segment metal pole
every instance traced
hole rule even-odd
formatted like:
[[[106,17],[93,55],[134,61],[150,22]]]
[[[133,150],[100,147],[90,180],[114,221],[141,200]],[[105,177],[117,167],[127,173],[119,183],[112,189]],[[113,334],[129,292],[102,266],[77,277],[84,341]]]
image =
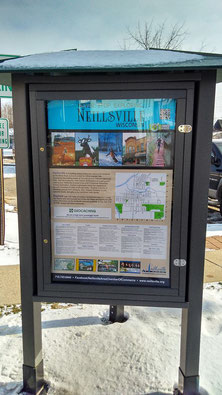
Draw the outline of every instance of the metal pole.
[[[33,295],[36,294],[37,279],[36,268],[35,231],[33,196],[32,165],[32,160],[30,144],[29,115],[27,105],[27,94],[25,84],[16,81],[13,85],[13,106],[15,130],[16,164],[17,172],[16,176],[18,201],[19,235],[20,257],[21,292],[22,312],[23,355],[23,391],[30,394],[43,394],[47,392],[47,383],[44,382],[43,375],[42,340],[41,315],[41,302],[33,302]]]
[[[47,392],[46,388],[47,388],[46,384],[44,380],[43,363],[42,355],[41,322],[41,303],[37,302],[33,303],[31,298],[26,298],[23,291],[22,306],[22,314],[23,346],[24,363],[23,366],[23,387],[22,391],[32,394],[44,394]]]
[[[124,316],[124,305],[111,305],[110,308],[109,321],[113,322],[112,323],[116,322],[120,322],[121,323],[127,320],[126,319]]]
[[[0,149],[0,245],[4,245],[5,235],[5,212],[4,193],[4,185],[3,166],[3,151],[4,150]],[[1,97],[0,99],[0,118],[1,116]]]
[[[195,133],[193,136],[193,163],[191,177],[191,183],[192,201],[190,209],[190,229],[189,252],[188,260],[189,264],[189,274],[187,292],[189,304],[188,308],[182,310],[181,347],[179,375],[179,393],[185,395],[195,395],[199,394],[199,361],[200,347],[201,325],[203,282],[206,228],[209,179],[210,163],[211,142],[212,138],[211,133],[212,129],[215,91],[216,74],[213,70],[212,72],[202,73],[202,77],[199,88],[197,110],[194,117],[194,125]]]

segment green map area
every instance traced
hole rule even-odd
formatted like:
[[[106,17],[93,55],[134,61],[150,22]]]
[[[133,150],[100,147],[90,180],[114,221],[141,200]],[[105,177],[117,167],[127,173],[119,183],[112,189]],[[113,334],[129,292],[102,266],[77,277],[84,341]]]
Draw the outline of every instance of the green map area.
[[[162,219],[164,216],[164,205],[148,204],[142,204],[146,209],[146,211],[156,210],[160,210],[155,212],[154,213],[154,219]]]
[[[115,206],[119,213],[122,214],[123,206],[123,204],[121,203],[116,203]]]
[[[159,172],[144,172],[138,173],[129,171],[129,172],[116,172],[115,189],[115,217],[119,219],[136,220],[142,219],[143,220],[165,220],[167,181],[167,174]]]

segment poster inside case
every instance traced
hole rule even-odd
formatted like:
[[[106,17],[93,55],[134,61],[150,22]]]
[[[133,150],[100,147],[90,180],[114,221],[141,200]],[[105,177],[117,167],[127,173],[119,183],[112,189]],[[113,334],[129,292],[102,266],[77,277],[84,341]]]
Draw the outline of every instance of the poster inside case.
[[[50,168],[50,177],[51,223],[52,241],[52,271],[54,279],[69,279],[78,280],[80,272],[91,272],[91,277],[87,281],[119,282],[121,276],[121,283],[127,283],[129,277],[132,284],[148,284],[161,278],[160,284],[169,284],[170,224],[171,220],[172,182],[172,170],[150,170],[108,169],[62,169]],[[71,265],[71,261],[76,263]],[[83,282],[84,277],[80,277]],[[158,281],[153,284],[157,285]]]
[[[51,220],[51,269],[53,281],[96,283],[169,287],[170,283],[170,245],[173,169],[174,136],[175,132],[176,101],[172,99],[132,99],[128,100],[94,100],[54,101],[48,102],[48,117],[49,165]]]

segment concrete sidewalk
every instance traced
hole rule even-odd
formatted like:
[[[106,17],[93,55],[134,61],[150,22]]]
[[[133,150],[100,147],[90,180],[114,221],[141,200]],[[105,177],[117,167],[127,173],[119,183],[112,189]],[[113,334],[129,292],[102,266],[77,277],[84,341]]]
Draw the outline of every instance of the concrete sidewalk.
[[[7,305],[13,304],[17,304],[21,303],[20,292],[20,266],[18,265],[9,265],[7,266],[0,266],[0,305],[9,304]]]
[[[7,304],[17,304],[21,303],[20,294],[20,276],[19,265],[12,265],[10,266],[0,266],[0,305]],[[204,277],[204,281],[205,283],[222,281],[222,236],[215,236],[213,237],[208,237],[206,240],[205,268]]]
[[[214,236],[212,237],[208,237],[206,240],[205,266],[204,278],[204,282],[217,282],[222,281],[222,236]]]

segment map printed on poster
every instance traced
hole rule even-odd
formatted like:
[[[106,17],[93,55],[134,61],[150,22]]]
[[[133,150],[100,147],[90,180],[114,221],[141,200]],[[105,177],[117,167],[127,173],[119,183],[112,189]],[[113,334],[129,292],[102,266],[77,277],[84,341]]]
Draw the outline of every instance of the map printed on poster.
[[[52,271],[54,280],[58,281],[65,277],[67,281],[84,280],[83,274],[79,279],[80,272],[91,272],[91,276],[88,280],[111,282],[116,281],[126,285],[129,280],[132,284],[155,285],[167,286],[169,278],[169,258],[172,181],[172,170],[163,170],[159,172],[154,170],[133,170],[103,169],[99,171],[87,169],[65,169],[51,168],[50,173],[50,178],[52,249]]]
[[[116,173],[115,198],[116,218],[125,219],[145,219],[149,220],[160,219],[165,219],[166,193],[166,173],[134,173],[129,172],[125,173]]]

